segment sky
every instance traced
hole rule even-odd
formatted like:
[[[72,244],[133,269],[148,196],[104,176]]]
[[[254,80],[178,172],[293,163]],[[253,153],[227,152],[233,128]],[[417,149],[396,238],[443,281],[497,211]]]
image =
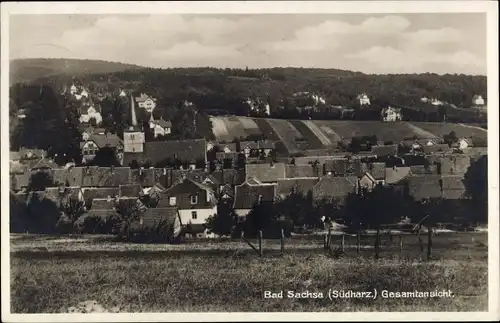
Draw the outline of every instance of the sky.
[[[293,66],[298,67],[334,68],[379,74],[394,73],[457,73],[486,75],[486,15],[482,13],[424,13],[398,14],[306,14],[198,15],[16,15],[10,16],[10,59],[21,58],[66,58],[95,59],[127,63],[159,68],[178,67],[260,68]]]

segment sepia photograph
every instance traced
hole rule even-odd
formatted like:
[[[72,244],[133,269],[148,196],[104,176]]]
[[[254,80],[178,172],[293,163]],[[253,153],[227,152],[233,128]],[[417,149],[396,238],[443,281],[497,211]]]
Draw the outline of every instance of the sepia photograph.
[[[391,6],[391,1],[307,2],[141,2],[67,3],[2,3],[2,168],[2,322],[150,320],[258,320],[417,319],[415,312],[430,320],[499,319],[498,276],[498,7],[491,1],[401,1]]]

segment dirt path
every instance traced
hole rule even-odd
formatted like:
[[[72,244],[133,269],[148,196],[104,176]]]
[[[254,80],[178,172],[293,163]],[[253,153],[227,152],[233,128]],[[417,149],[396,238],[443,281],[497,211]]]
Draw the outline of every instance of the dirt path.
[[[406,122],[406,123],[415,133],[419,138],[424,139],[436,138],[439,137],[434,134],[419,127],[415,126],[415,125],[408,122]]]
[[[314,134],[320,140],[323,145],[327,146],[331,146],[332,144],[328,137],[326,137],[320,129],[314,122],[309,120],[302,121]]]

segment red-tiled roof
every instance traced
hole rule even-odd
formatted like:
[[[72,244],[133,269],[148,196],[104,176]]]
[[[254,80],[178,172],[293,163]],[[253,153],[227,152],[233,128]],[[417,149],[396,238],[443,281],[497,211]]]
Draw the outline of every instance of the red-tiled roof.
[[[378,156],[378,157],[391,156],[396,155],[398,151],[398,145],[388,145],[386,146],[372,146],[372,153]]]
[[[87,141],[93,141],[99,148],[108,147],[115,148],[122,144],[122,142],[120,138],[115,134],[99,134],[93,133],[89,138]],[[81,142],[80,146],[83,147],[82,144],[85,144]]]
[[[120,196],[135,197],[139,196],[140,193],[142,189],[141,190],[141,185],[137,184],[128,184],[124,185],[120,185],[119,188],[119,194]]]

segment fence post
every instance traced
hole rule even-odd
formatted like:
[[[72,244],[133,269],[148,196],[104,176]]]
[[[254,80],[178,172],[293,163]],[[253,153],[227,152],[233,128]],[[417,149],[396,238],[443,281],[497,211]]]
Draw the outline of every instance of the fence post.
[[[262,244],[262,239],[263,235],[262,230],[259,230],[259,255],[261,256],[263,255]]]
[[[284,229],[281,229],[281,254],[283,255],[285,250],[284,241]]]
[[[329,226],[327,236],[327,244],[326,249],[330,249],[331,241],[331,226]]]
[[[376,232],[375,245],[375,258],[378,259],[379,257],[379,245],[380,231],[378,228]]]
[[[432,243],[432,228],[430,227],[428,227],[428,241],[427,256],[428,261],[431,257]]]
[[[345,241],[345,237],[343,232],[342,234],[341,241],[341,251],[344,252]]]
[[[421,226],[419,226],[417,234],[419,243],[419,245],[421,253],[423,253],[424,249],[423,242],[421,236]]]
[[[358,230],[357,235],[357,253],[359,256],[360,252],[360,233]]]
[[[400,253],[402,253],[403,249],[403,236],[401,233],[399,236],[399,245]]]

